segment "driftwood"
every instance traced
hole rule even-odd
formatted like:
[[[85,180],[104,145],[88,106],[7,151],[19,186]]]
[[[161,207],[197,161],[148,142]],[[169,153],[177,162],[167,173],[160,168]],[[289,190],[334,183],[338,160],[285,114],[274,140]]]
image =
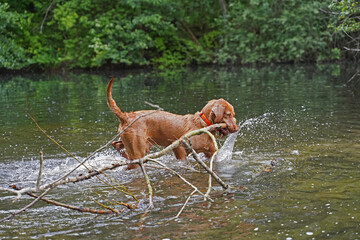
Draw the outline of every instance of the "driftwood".
[[[132,160],[120,160],[113,164],[99,169],[91,169],[85,165],[85,162],[92,158],[96,153],[105,148],[113,141],[119,137],[126,129],[126,128],[114,137],[105,145],[96,150],[83,160],[81,161],[74,156],[52,138],[41,128],[33,117],[29,113],[25,111],[28,115],[35,123],[40,130],[50,139],[71,156],[76,159],[79,163],[76,167],[61,177],[52,182],[40,185],[43,163],[43,152],[40,153],[40,164],[38,177],[34,187],[29,187],[21,189],[14,185],[10,188],[6,188],[0,187],[0,191],[6,191],[15,194],[14,201],[20,199],[24,193],[36,199],[21,209],[12,213],[7,217],[0,220],[0,222],[6,221],[30,208],[40,200],[59,206],[78,211],[99,214],[118,214],[119,210],[104,205],[94,200],[98,204],[107,210],[100,210],[80,207],[69,205],[52,200],[44,198],[50,191],[58,186],[70,183],[75,183],[96,177],[104,183],[125,194],[132,196],[134,200],[138,201],[134,195],[126,189],[126,187],[119,184],[108,176],[107,177],[106,172],[130,164],[139,164],[141,168],[148,189],[149,201],[149,206],[144,215],[146,215],[153,207],[153,201],[154,191],[151,185],[151,182],[146,170],[147,163],[151,162],[156,164],[180,178],[185,183],[190,186],[193,190],[178,213],[175,218],[179,217],[191,197],[196,193],[204,197],[204,200],[213,201],[209,195],[211,187],[211,181],[212,178],[220,184],[225,189],[229,189],[229,185],[223,182],[212,169],[212,164],[216,155],[218,148],[215,138],[210,132],[227,125],[223,124],[216,124],[197,130],[189,132],[179,139],[160,151],[149,154],[140,159]],[[209,185],[206,193],[202,192],[193,184],[176,171],[167,166],[159,160],[156,159],[168,153],[173,149],[179,146],[182,143],[193,155],[195,159],[209,175]],[[191,148],[191,137],[200,134],[208,134],[212,139],[216,149],[215,153],[210,161],[210,168],[199,158],[194,149]],[[88,173],[80,176],[73,177],[69,176],[76,171],[80,166],[84,166],[88,169]],[[136,205],[120,202],[122,203],[116,203],[132,210]],[[132,122],[129,126],[140,118],[160,110],[158,107],[158,110],[140,116]],[[106,176],[111,183],[101,179],[100,175]],[[33,194],[37,192],[43,192],[39,195]]]

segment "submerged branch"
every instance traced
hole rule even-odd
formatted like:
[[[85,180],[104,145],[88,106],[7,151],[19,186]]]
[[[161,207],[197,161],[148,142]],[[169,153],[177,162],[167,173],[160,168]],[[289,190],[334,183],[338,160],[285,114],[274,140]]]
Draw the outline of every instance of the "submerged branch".
[[[140,164],[140,166],[145,179],[146,183],[148,187],[149,197],[149,205],[148,210],[152,209],[154,207],[153,202],[153,190],[151,184],[150,179],[146,171],[144,164],[144,163],[141,159]]]
[[[48,189],[39,196],[33,201],[32,202],[21,209],[11,214],[7,217],[2,219],[0,219],[0,223],[5,221],[9,220],[15,216],[25,211],[34,205],[52,189],[50,188]]]
[[[169,168],[164,164],[158,161],[153,159],[149,159],[149,161],[151,161],[160,165],[166,169],[167,170],[174,174],[187,184],[190,186],[197,192],[201,195],[203,196],[210,201],[213,202],[213,201],[210,197],[203,193],[195,186],[190,182],[184,178],[184,177],[174,170],[170,168]]]
[[[182,207],[178,213],[174,218],[175,219],[177,219],[183,211],[188,203],[188,202],[193,195],[194,193],[195,195],[196,190],[194,190],[194,191],[190,193],[190,194],[186,200]]]
[[[102,210],[87,208],[80,207],[66,204],[60,202],[45,198],[41,198],[41,201],[58,206],[81,212],[85,212],[95,214],[110,214],[114,212],[110,210]],[[26,194],[34,198],[38,198],[39,196],[29,192],[26,193]],[[15,186],[11,186],[15,189],[21,190]]]
[[[207,196],[209,196],[212,186],[212,176],[213,175],[209,174],[208,185],[208,189],[206,193]],[[210,170],[213,171],[213,162],[215,159],[217,155],[218,151],[217,149],[216,151],[213,155],[210,160]]]
[[[219,177],[203,162],[197,155],[194,149],[191,148],[189,144],[185,141],[181,142],[191,151],[193,152],[195,160],[213,177],[224,189],[228,189],[230,186],[222,181],[220,177]]]

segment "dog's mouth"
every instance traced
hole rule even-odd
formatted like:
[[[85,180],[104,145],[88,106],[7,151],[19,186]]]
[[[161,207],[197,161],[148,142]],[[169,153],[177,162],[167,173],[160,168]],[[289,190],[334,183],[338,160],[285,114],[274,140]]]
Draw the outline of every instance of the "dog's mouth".
[[[219,128],[218,130],[220,134],[220,135],[225,136],[229,134],[229,130],[226,128]]]

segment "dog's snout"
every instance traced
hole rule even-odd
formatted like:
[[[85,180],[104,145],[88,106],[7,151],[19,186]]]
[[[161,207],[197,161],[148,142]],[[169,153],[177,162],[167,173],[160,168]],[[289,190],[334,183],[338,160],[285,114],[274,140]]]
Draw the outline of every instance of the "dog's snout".
[[[237,132],[239,129],[237,125],[236,124],[232,124],[234,125],[228,126],[229,131],[232,133]]]
[[[240,129],[239,128],[235,123],[234,127],[235,125],[234,132],[236,132]]]
[[[224,122],[227,124],[227,127],[230,133],[233,133],[238,131],[239,129],[236,123],[236,119],[234,117],[232,118],[228,118],[228,120]]]

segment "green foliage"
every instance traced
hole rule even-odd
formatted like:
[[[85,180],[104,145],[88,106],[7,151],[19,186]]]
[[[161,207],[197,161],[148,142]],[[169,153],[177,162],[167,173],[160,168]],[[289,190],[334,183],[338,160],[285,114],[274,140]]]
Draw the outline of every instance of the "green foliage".
[[[24,50],[17,40],[17,39],[21,34],[23,26],[26,24],[18,13],[12,12],[8,10],[9,6],[7,3],[0,3],[0,56],[0,68],[17,69],[26,66],[27,62]]]
[[[349,58],[354,57],[354,59],[359,58],[358,54],[360,42],[360,4],[358,0],[349,0],[335,1],[333,0],[329,6],[330,11],[334,14],[337,18],[335,22],[329,25],[330,29],[342,36],[341,40],[339,45],[346,50],[351,50],[342,55],[342,57],[346,56]]]
[[[152,1],[147,0],[129,1],[97,1],[91,0],[79,1],[74,0],[65,2],[55,1],[52,11],[52,18],[47,21],[44,27],[44,36],[47,43],[43,43],[43,38],[38,38],[41,47],[35,47],[32,51],[35,62],[52,65],[60,63],[72,67],[98,67],[108,63],[131,65],[153,65],[162,68],[189,64],[197,59],[200,49],[187,39],[180,36],[176,24],[179,17],[177,12],[180,7],[177,3],[172,3],[166,0]]]
[[[76,68],[99,67],[109,64],[118,64],[128,66],[150,66],[160,69],[170,69],[192,64],[217,63],[287,62],[308,61],[319,61],[339,58],[339,51],[333,48],[333,41],[328,26],[330,21],[319,9],[325,6],[319,1],[280,0],[275,2],[270,0],[255,0],[227,1],[226,18],[223,18],[223,13],[218,0],[189,1],[145,0],[125,0],[119,1],[101,0],[53,0],[49,1],[35,0],[6,0],[0,6],[0,67],[12,69],[33,65],[45,68]]]
[[[325,6],[319,1],[301,1],[289,0],[277,1],[265,0],[263,1],[251,0],[231,2],[229,6],[229,18],[225,30],[229,37],[225,40],[222,54],[227,53],[229,57],[233,57],[235,51],[236,60],[243,63],[260,62],[273,62],[314,61],[320,59],[330,59],[334,57],[331,50],[329,43],[332,39],[327,27],[328,21],[318,9]],[[227,59],[222,56],[222,61]]]
[[[337,13],[338,15],[337,17],[338,23],[332,25],[335,31],[343,31],[351,33],[352,32],[360,31],[360,4],[358,0],[343,0],[341,1],[332,1],[330,5],[329,4],[329,9]]]

